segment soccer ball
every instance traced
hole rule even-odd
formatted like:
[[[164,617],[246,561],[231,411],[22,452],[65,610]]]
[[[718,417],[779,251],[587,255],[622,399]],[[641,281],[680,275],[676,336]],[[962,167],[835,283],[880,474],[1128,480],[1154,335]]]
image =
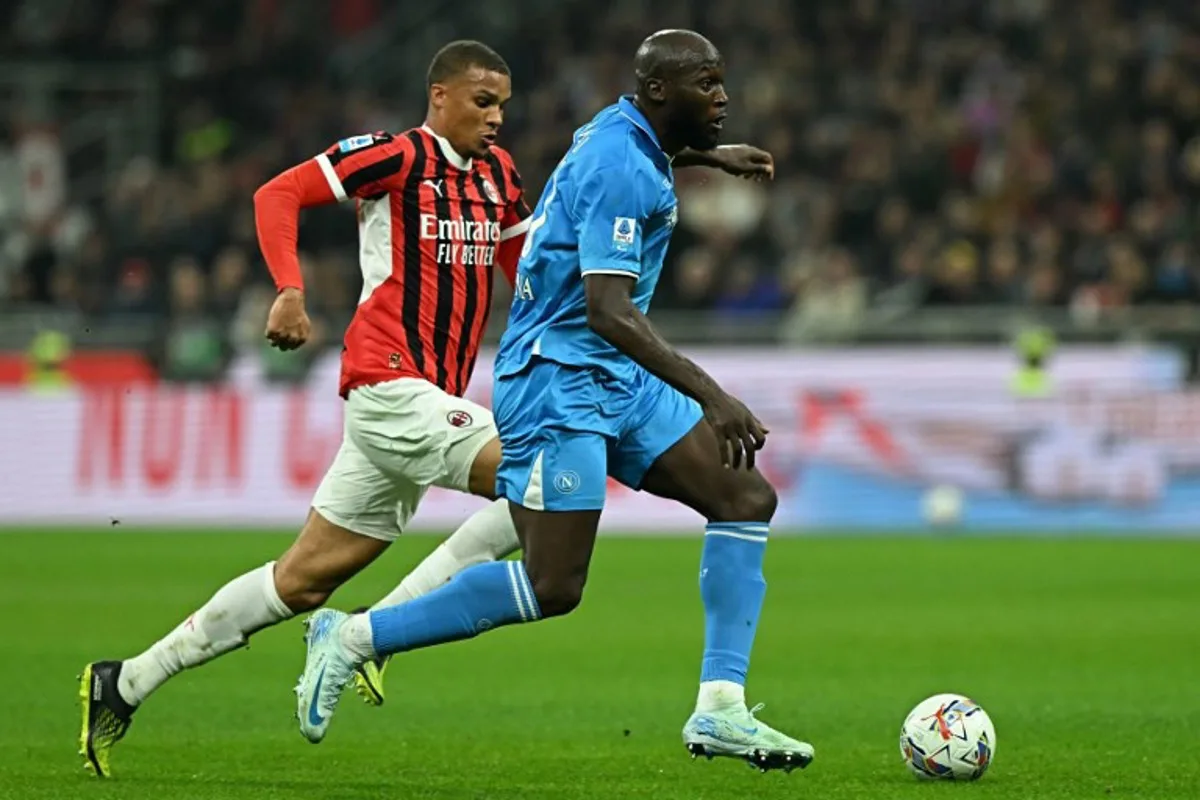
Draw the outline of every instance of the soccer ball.
[[[909,769],[920,778],[954,780],[976,780],[985,773],[993,760],[996,748],[996,737],[993,723],[983,708],[967,697],[955,694],[937,694],[917,704],[904,720],[899,737],[901,755]]]
[[[954,526],[960,523],[963,515],[964,497],[960,489],[951,485],[938,485],[928,490],[922,499],[922,513],[927,524],[936,527]]]

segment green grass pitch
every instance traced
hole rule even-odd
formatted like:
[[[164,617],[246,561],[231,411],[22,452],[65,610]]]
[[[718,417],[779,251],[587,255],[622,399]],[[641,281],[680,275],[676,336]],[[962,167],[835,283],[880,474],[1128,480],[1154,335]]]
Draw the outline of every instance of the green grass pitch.
[[[476,640],[403,656],[391,665],[388,705],[375,711],[348,694],[324,744],[312,747],[295,731],[292,687],[302,664],[301,624],[296,620],[261,634],[243,651],[178,677],[147,702],[114,755],[115,780],[100,782],[86,774],[75,751],[79,717],[76,676],[85,660],[132,655],[180,620],[225,580],[280,553],[289,537],[250,533],[155,534],[105,531],[0,534],[0,681],[6,714],[0,730],[0,797],[27,800],[211,798],[557,800],[592,798],[822,798],[1200,798],[1200,541],[904,538],[779,538],[768,551],[768,594],[751,671],[749,700],[768,703],[762,718],[816,745],[817,761],[806,771],[762,775],[735,761],[690,761],[678,736],[693,701],[702,636],[697,538],[601,540],[584,606],[569,618],[491,633]],[[975,785],[922,784],[907,773],[897,753],[898,724],[913,703],[940,690],[968,693],[984,705],[997,725],[998,748],[992,770]],[[435,544],[431,538],[412,538],[401,544],[334,598],[342,608],[372,600]]]

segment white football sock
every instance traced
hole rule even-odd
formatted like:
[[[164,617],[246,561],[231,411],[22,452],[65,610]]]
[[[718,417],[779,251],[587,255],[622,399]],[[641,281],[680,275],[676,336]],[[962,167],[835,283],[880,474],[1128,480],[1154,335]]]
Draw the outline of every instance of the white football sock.
[[[744,687],[732,681],[723,680],[701,681],[696,706],[696,711],[703,712],[710,712],[745,705]]]
[[[118,691],[128,704],[138,705],[168,679],[186,668],[197,666],[244,645],[248,636],[254,632],[292,617],[293,613],[280,599],[275,587],[273,572],[275,562],[271,562],[229,582],[215,593],[210,600],[180,625],[138,656],[125,660],[118,680]]]
[[[351,616],[340,629],[339,634],[340,641],[344,648],[361,663],[368,661],[376,657],[373,641],[373,631],[368,613],[358,613]]]
[[[510,514],[507,500],[499,499],[474,514],[428,556],[390,593],[375,604],[373,608],[382,608],[401,604],[426,594],[441,586],[462,570],[474,565],[502,559],[519,549],[519,541]]]

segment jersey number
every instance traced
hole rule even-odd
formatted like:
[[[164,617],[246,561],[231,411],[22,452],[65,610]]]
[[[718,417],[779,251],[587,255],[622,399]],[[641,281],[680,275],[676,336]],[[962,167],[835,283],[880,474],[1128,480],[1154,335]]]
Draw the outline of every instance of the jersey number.
[[[585,126],[579,132],[571,148],[564,156],[556,167],[551,177],[551,186],[541,205],[542,211],[531,222],[522,249],[521,256],[522,260],[530,253],[538,230],[546,224],[548,213],[557,193],[557,184],[560,171],[570,158],[589,139],[593,132],[591,126]]]
[[[523,260],[531,251],[534,240],[538,232],[546,223],[550,207],[557,193],[558,168],[551,177],[551,186],[542,203],[541,213],[531,220],[522,249],[521,256]]]

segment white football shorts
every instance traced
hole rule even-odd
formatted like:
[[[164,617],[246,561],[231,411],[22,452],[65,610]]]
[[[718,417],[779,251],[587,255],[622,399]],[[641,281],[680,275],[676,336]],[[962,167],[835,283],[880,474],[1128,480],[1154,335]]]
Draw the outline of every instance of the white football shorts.
[[[434,486],[467,492],[471,466],[485,444],[498,436],[491,411],[468,400],[450,395],[431,383],[417,378],[405,378],[353,389],[346,399],[343,442],[314,496],[311,506],[327,520],[354,533],[392,542],[409,522],[428,487]]]

